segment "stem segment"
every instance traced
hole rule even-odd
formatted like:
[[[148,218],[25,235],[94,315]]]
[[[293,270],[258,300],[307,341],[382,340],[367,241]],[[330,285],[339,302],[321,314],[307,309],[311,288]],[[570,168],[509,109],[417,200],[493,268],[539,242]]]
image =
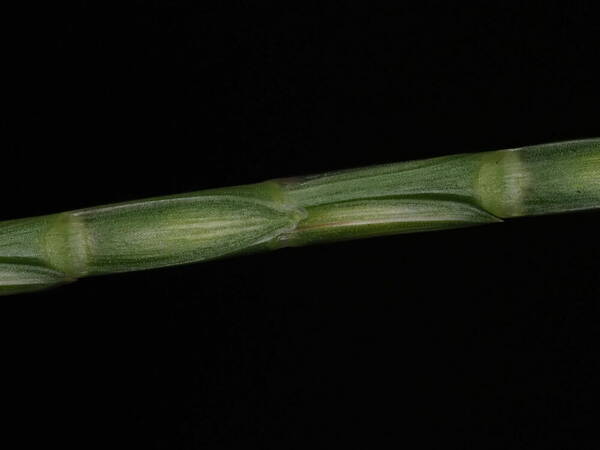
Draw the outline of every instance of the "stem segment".
[[[44,289],[86,276],[147,269],[202,261],[275,248],[382,235],[445,229],[498,222],[505,218],[600,208],[600,138],[507,150],[458,155],[334,172],[312,176],[274,180],[252,185],[231,187],[90,208],[45,216],[0,223],[0,295]]]

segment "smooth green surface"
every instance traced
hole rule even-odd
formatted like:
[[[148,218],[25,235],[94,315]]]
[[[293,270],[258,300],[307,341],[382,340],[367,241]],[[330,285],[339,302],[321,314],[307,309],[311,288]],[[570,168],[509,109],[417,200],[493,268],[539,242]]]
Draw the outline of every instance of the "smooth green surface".
[[[14,263],[0,263],[0,294],[6,295],[47,289],[53,287],[72,281],[68,276],[58,271],[31,263],[16,264]]]
[[[319,175],[274,180],[251,185],[222,188],[83,209],[40,217],[0,222],[0,295],[44,289],[85,276],[140,270],[202,261],[282,247],[393,234],[438,230],[500,222],[506,218],[594,209],[600,208],[600,138],[505,150],[457,155],[333,172]]]
[[[88,274],[99,274],[152,268],[212,259],[253,247],[271,240],[276,236],[293,230],[305,214],[302,210],[287,207],[279,203],[228,195],[199,195],[190,197],[156,200],[77,212],[73,215],[89,230],[82,245],[87,261],[86,269]]]
[[[380,199],[364,199],[316,206],[309,208],[309,215],[294,232],[280,237],[286,245],[294,246],[312,243],[356,239],[376,236],[456,228],[487,223],[500,222],[500,219],[466,202],[439,199],[417,198],[382,198]]]

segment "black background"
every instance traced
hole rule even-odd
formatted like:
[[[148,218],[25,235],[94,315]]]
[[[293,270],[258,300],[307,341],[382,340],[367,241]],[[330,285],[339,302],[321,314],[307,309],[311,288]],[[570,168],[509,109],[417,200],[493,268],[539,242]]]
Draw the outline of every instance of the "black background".
[[[320,448],[351,443],[378,448],[386,441],[409,448],[597,448],[598,403],[592,394],[600,375],[596,340],[600,322],[598,212],[517,220],[478,228],[391,237],[295,249],[183,267],[87,279],[53,291],[1,299],[3,398],[5,438],[17,437],[25,449],[33,439],[85,448],[102,439],[113,448],[175,449],[220,448]],[[12,26],[3,42],[2,131],[0,136],[2,205],[0,219],[23,217],[119,201],[416,158],[498,149],[599,135],[598,13],[580,2],[523,2],[528,6],[485,8],[425,5],[380,9],[323,3],[296,8],[251,8],[248,3],[196,2],[195,6],[166,2],[121,2],[118,8],[101,7],[101,2],[63,3],[4,17]]]

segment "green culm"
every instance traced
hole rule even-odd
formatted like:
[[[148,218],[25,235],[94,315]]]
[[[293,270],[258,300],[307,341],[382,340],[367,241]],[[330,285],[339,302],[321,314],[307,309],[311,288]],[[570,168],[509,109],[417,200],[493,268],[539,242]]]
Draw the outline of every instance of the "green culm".
[[[319,175],[280,179],[249,185],[216,189],[89,208],[44,216],[0,222],[0,295],[40,290],[71,282],[82,277],[155,268],[203,261],[236,255],[285,247],[394,234],[446,229],[498,222],[508,218],[559,213],[600,208],[600,139],[588,139],[512,149],[450,156],[326,173]]]

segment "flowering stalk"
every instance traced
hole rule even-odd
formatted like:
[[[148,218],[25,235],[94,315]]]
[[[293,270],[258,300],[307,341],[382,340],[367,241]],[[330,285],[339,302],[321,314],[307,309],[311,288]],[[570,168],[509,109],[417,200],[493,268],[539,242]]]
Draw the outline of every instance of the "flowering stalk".
[[[589,139],[506,150],[456,155],[335,172],[311,176],[273,180],[257,184],[224,188],[96,207],[32,218],[12,220],[0,223],[0,295],[39,290],[70,282],[81,277],[178,265],[282,247],[393,234],[446,229],[498,222],[506,218],[548,214],[600,208],[600,139]]]

